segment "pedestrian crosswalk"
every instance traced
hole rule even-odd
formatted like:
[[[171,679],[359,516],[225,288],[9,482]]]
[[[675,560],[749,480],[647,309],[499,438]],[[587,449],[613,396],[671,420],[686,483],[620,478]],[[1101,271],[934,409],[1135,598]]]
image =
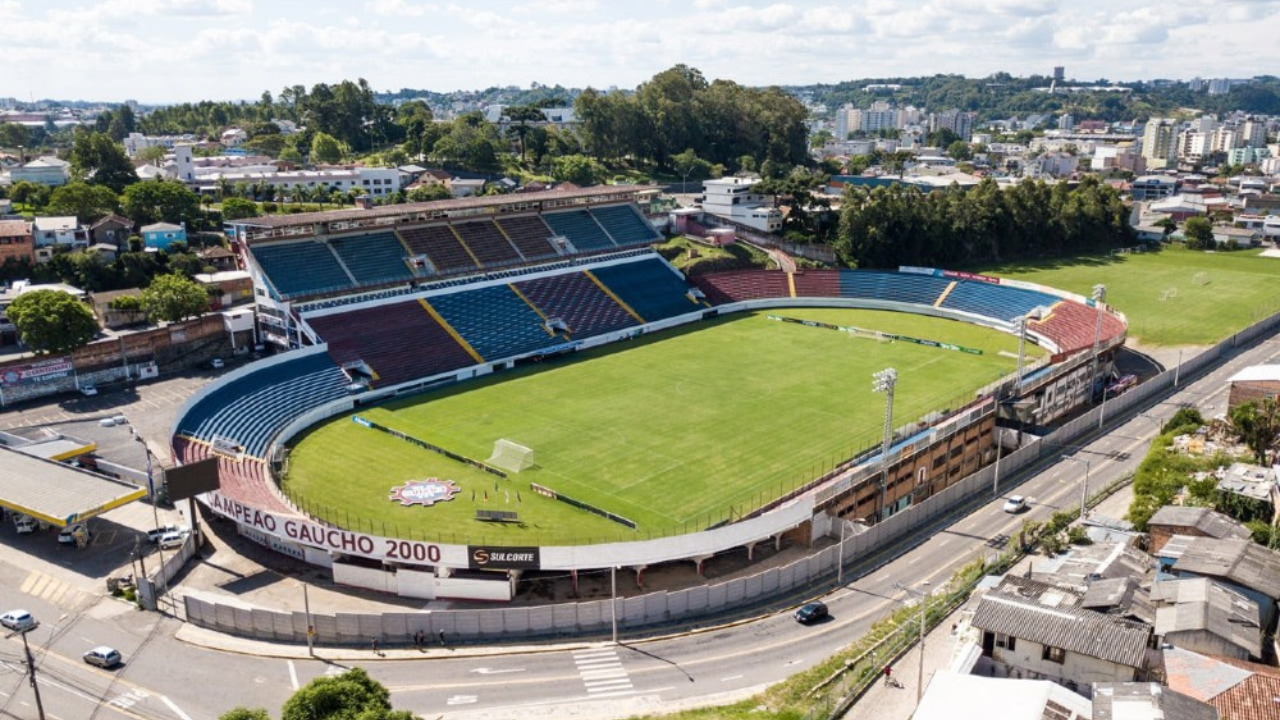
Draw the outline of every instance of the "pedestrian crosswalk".
[[[590,697],[614,697],[628,695],[635,692],[629,676],[614,647],[584,649],[573,652],[574,661]]]
[[[68,583],[46,574],[35,571],[30,571],[19,587],[21,592],[47,601],[64,609],[71,610],[84,609],[93,599],[92,595],[73,587]]]

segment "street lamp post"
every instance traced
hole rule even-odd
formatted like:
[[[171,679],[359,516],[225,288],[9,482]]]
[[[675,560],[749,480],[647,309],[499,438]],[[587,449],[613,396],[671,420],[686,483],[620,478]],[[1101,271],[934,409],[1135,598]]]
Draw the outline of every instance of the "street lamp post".
[[[611,573],[611,615],[612,637],[612,644],[618,645],[617,611],[616,607],[617,597],[616,574],[617,566],[615,565],[610,567]]]
[[[913,589],[900,583],[895,583],[895,587],[918,599],[920,608],[919,625],[919,658],[917,688],[917,707],[921,701],[924,687],[924,663],[926,628],[927,602],[931,595],[929,592]],[[930,581],[922,581],[921,586],[930,586]]]
[[[1103,393],[1099,411],[1098,427],[1099,431],[1103,428],[1105,419],[1105,413],[1108,390],[1107,386],[1104,385]]]
[[[1179,385],[1180,369],[1182,362],[1182,350],[1179,350],[1178,355],[1178,359],[1177,364],[1175,367],[1175,376],[1173,381],[1173,385],[1176,389]]]
[[[163,554],[164,547],[160,542],[160,524],[158,516],[158,498],[154,484],[152,454],[144,439],[135,432],[134,437],[135,441],[142,445],[146,456],[146,472],[153,513],[153,518],[159,562],[159,569],[161,580],[161,596],[167,594],[167,579],[165,573],[165,564]],[[156,609],[160,610],[160,597],[155,598]],[[147,579],[144,573],[142,580]]]
[[[874,392],[885,394],[886,398],[883,426],[883,433],[881,451],[881,476],[878,490],[879,496],[876,522],[884,520],[889,464],[889,453],[892,428],[893,400],[897,377],[896,369],[889,368],[873,374],[873,383],[872,388]]]
[[[1071,461],[1084,464],[1085,468],[1085,475],[1082,490],[1081,501],[1080,518],[1084,519],[1086,515],[1090,467],[1090,461],[1086,459],[1082,459],[1071,456],[1063,455],[1061,459],[1067,461]]]
[[[1100,358],[1101,335],[1107,286],[1103,284],[1097,284],[1093,286],[1091,297],[1095,304],[1096,310],[1095,336],[1092,350],[1093,354],[1091,365],[1090,379],[1091,385],[1096,381]]]

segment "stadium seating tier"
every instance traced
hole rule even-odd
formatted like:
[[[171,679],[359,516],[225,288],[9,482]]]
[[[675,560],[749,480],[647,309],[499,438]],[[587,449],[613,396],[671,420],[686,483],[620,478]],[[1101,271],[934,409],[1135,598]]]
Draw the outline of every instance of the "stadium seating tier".
[[[374,386],[385,386],[454,370],[474,364],[474,360],[426,310],[416,299],[401,302],[307,318],[307,323],[328,345],[328,352],[339,365],[363,360],[377,376]]]
[[[587,210],[572,210],[563,212],[545,213],[541,217],[556,234],[565,236],[579,252],[587,252],[612,249],[618,247],[606,232]]]
[[[328,245],[322,242],[310,240],[300,242],[256,244],[250,246],[250,251],[276,291],[283,297],[323,293],[350,289],[355,285]]]
[[[568,326],[571,337],[582,338],[602,334],[639,324],[628,313],[582,272],[570,272],[516,283],[516,288],[546,316],[560,318]]]
[[[660,259],[654,258],[640,261],[595,268],[590,272],[647,322],[651,322],[695,311],[702,307],[688,295],[688,287],[683,277]]]
[[[495,285],[477,289],[433,296],[426,299],[450,326],[486,361],[494,361],[551,346],[562,341],[545,331],[542,317],[507,285]]]
[[[357,236],[331,239],[330,244],[357,282],[362,285],[371,285],[410,280],[413,276],[405,262],[407,254],[404,246],[393,233],[386,232]]]

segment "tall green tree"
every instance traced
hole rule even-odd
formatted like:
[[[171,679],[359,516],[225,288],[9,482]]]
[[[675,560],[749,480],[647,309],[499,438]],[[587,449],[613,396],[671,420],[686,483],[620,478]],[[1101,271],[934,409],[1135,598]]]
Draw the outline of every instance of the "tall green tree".
[[[224,220],[233,220],[256,217],[260,214],[257,203],[243,198],[229,198],[222,202],[222,216]]]
[[[156,276],[149,286],[142,291],[142,303],[148,314],[153,320],[173,322],[199,316],[209,309],[208,293],[204,286],[182,275],[176,274]]]
[[[587,186],[599,184],[603,181],[607,174],[606,168],[594,159],[581,155],[569,155],[556,158],[552,161],[552,175],[554,179],[571,183],[581,186]]]
[[[123,208],[127,216],[142,225],[146,225],[160,221],[176,224],[184,223],[193,224],[201,217],[199,197],[180,182],[171,180],[152,180],[133,184],[123,192]]]
[[[20,295],[7,307],[7,316],[16,327],[24,344],[37,353],[65,353],[82,347],[92,340],[98,330],[97,322],[89,308],[81,301],[66,293],[54,290],[37,290]]]
[[[541,109],[530,106],[514,106],[504,109],[503,114],[511,124],[508,128],[508,132],[516,136],[519,141],[521,163],[526,160],[526,139],[532,128],[528,123],[535,122],[544,122],[546,118]]]
[[[319,677],[298,690],[283,706],[281,720],[417,720],[409,711],[395,711],[391,709],[390,694],[386,688],[372,678],[361,668],[353,668],[339,675]]]
[[[316,132],[313,138],[310,150],[310,158],[313,163],[338,163],[342,158],[343,152],[341,146],[336,138],[323,132]]]
[[[1257,464],[1269,467],[1273,450],[1280,446],[1280,407],[1275,398],[1265,398],[1260,401],[1249,401],[1238,405],[1230,410],[1228,417],[1232,430],[1254,454]]]
[[[77,129],[69,157],[73,177],[90,183],[107,187],[118,194],[123,192],[125,188],[139,180],[132,163],[125,153],[123,146],[104,133]]]
[[[1206,218],[1202,216],[1197,216],[1186,219],[1183,230],[1187,248],[1191,249],[1206,250],[1213,249],[1215,244],[1213,237],[1213,230],[1212,223]]]
[[[81,223],[89,224],[119,209],[119,199],[116,193],[108,187],[101,185],[91,185],[77,180],[53,189],[44,211],[48,215],[75,215]]]

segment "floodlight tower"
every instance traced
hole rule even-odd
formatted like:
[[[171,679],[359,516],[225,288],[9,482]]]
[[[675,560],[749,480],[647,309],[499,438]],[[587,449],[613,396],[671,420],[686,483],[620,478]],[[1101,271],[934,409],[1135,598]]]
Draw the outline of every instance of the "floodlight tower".
[[[1092,392],[1093,383],[1096,382],[1100,358],[1101,334],[1103,322],[1103,316],[1107,288],[1105,284],[1097,284],[1093,286],[1091,297],[1094,302],[1097,311],[1096,315],[1095,332],[1090,377],[1091,387],[1089,392]]]
[[[879,486],[879,499],[877,509],[877,522],[884,519],[889,463],[889,452],[892,430],[893,400],[897,377],[896,369],[889,368],[873,374],[873,392],[884,393],[886,398],[881,451],[881,476]]]

